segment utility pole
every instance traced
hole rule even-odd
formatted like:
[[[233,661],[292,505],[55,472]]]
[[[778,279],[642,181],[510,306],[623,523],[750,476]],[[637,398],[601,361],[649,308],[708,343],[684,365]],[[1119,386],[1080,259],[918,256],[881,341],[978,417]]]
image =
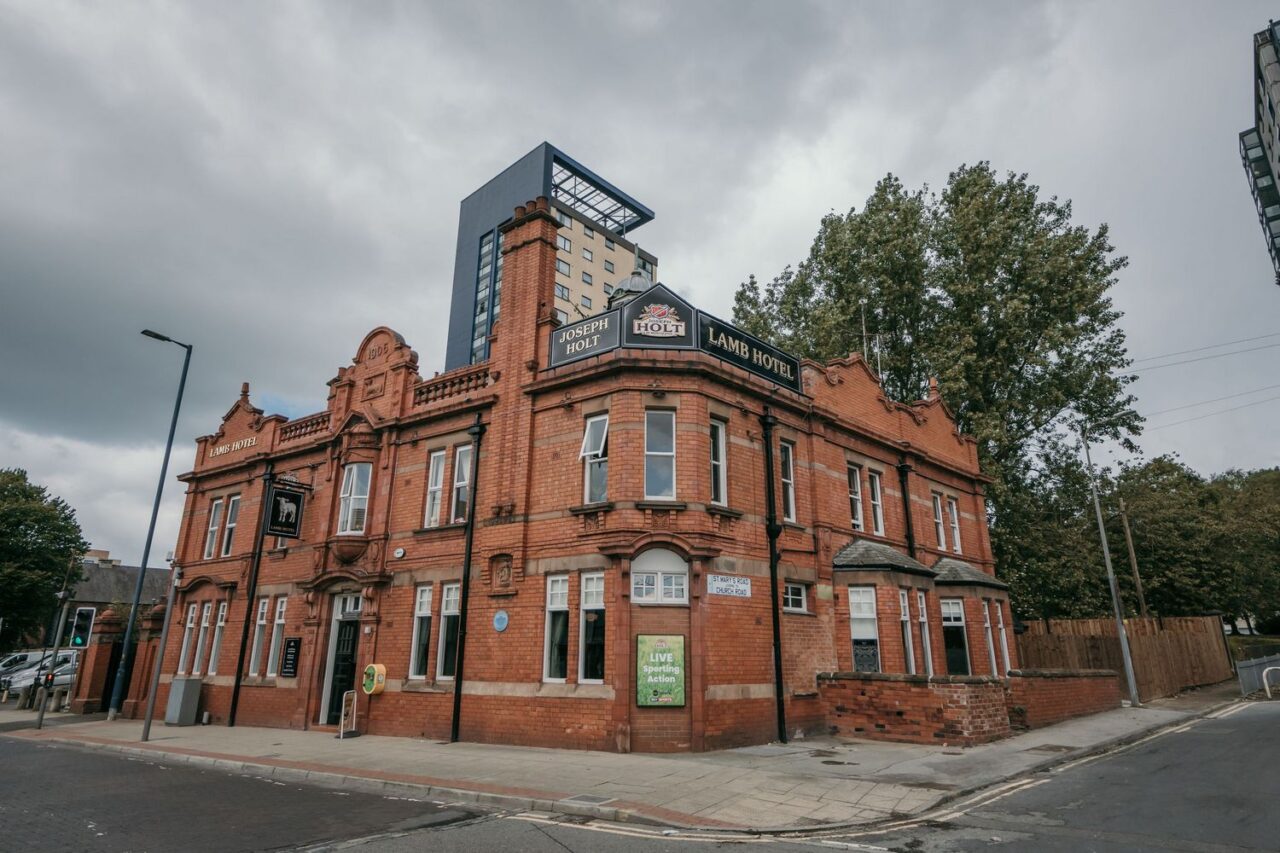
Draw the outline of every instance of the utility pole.
[[[58,619],[53,648],[50,659],[50,667],[49,674],[56,679],[57,665],[57,658],[60,651],[62,635],[65,629],[67,614],[71,597],[64,581],[64,588],[57,594],[61,602],[60,614]],[[54,685],[51,680],[48,690],[36,683],[31,686],[36,693],[38,705],[35,729],[42,729],[46,705],[50,696],[54,691]]]
[[[1119,498],[1119,513],[1125,538],[1132,575],[1139,603],[1141,616],[1145,619],[1150,617],[1145,599],[1143,587],[1138,567],[1124,500]]]
[[[866,297],[860,299],[861,313],[861,325],[864,361],[868,361],[868,348],[866,324]]]
[[[171,580],[168,591],[161,636],[154,663],[145,715],[141,741],[148,742],[156,704],[162,666],[168,639],[170,626],[174,618],[173,614],[177,587],[181,584],[182,570],[181,566],[174,563],[172,551],[169,555],[171,571]]]
[[[1087,438],[1087,426],[1082,422],[1079,428],[1090,481],[1090,489],[1095,509],[1104,559],[1117,627],[1123,662],[1132,708],[1141,706],[1133,668],[1121,601],[1111,559],[1103,515]]]

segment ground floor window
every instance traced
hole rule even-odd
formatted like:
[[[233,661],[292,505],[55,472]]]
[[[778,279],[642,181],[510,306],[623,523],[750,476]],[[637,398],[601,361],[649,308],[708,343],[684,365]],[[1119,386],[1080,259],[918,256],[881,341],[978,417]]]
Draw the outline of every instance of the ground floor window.
[[[219,603],[209,660],[208,675],[216,675],[218,663],[220,656],[220,651],[226,622],[228,603],[224,601]]]
[[[192,603],[188,607],[179,659],[178,674],[187,674],[190,661],[189,657],[193,635],[195,630],[198,608],[198,604]]]
[[[603,682],[605,674],[605,637],[606,615],[604,600],[604,576],[601,572],[582,575],[581,604],[581,632],[580,653],[581,657],[579,678],[580,682]]]
[[[1003,606],[999,600],[993,602],[996,612],[1003,668],[1001,673],[1006,674],[1011,670],[1010,658],[1005,624],[1003,617]]]
[[[429,644],[431,629],[432,585],[417,586],[415,597],[415,611],[410,670],[410,678],[425,678],[427,674]]]
[[[807,589],[805,584],[788,582],[784,584],[783,609],[790,612],[804,613],[808,612],[807,603]]]
[[[990,612],[990,601],[985,598],[982,602],[984,634],[988,653],[990,670],[991,674],[997,675],[997,667]]]
[[[258,676],[261,670],[262,656],[267,628],[269,598],[263,597],[258,602],[251,652],[249,671],[250,676]]]
[[[941,599],[944,647],[947,664],[947,670],[950,675],[970,676],[970,668],[963,605],[962,599]]]
[[[544,681],[564,681],[567,677],[568,651],[569,593],[569,577],[565,575],[546,577],[546,615],[544,663]]]
[[[922,651],[926,674],[930,676],[934,675],[931,647],[931,640],[928,619],[925,592],[918,590],[916,594],[917,598],[917,616],[921,633]]]
[[[639,603],[688,604],[688,563],[674,552],[656,547],[644,552],[632,561],[632,601]]]
[[[857,672],[881,672],[878,627],[876,613],[875,587],[867,586],[850,586],[848,590],[853,670]]]
[[[455,677],[456,671],[460,615],[460,584],[445,584],[443,591],[441,614],[441,634],[438,646],[439,654],[437,677],[443,679],[451,679]]]
[[[907,674],[916,674],[916,666],[910,617],[909,594],[907,590],[899,590],[900,612],[900,627]]]
[[[287,604],[287,596],[277,597],[272,633],[272,637],[267,666],[267,676],[273,676],[277,675],[283,644],[285,629],[285,619]]]

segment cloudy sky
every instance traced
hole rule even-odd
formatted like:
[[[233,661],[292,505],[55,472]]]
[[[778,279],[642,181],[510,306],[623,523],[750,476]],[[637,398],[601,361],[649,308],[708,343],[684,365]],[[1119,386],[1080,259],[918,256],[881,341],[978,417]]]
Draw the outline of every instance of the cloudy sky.
[[[20,466],[76,506],[87,538],[131,562],[140,558],[182,351],[138,335],[147,326],[196,345],[171,474],[191,468],[194,436],[211,433],[248,379],[257,405],[294,416],[323,409],[327,382],[372,326],[391,324],[419,351],[424,374],[441,369],[459,200],[543,139],[559,146],[654,209],[658,217],[636,236],[660,258],[661,278],[709,310],[728,316],[735,286],[752,273],[766,279],[805,255],[821,215],[861,204],[878,178],[892,170],[910,186],[941,185],[955,165],[987,158],[999,170],[1026,171],[1045,193],[1072,199],[1078,223],[1111,224],[1114,244],[1131,259],[1114,294],[1135,359],[1280,332],[1280,299],[1237,153],[1236,134],[1251,121],[1251,37],[1276,10],[1265,3],[634,3],[119,3],[91,5],[0,1],[0,424],[0,466]],[[1280,465],[1274,426],[1280,400],[1212,414],[1279,395],[1280,346],[1150,372],[1136,386],[1141,412],[1154,413],[1141,445],[1146,453],[1176,452],[1201,472]],[[162,557],[176,537],[182,487],[170,478],[153,556]],[[1233,348],[1280,345],[1280,335]]]

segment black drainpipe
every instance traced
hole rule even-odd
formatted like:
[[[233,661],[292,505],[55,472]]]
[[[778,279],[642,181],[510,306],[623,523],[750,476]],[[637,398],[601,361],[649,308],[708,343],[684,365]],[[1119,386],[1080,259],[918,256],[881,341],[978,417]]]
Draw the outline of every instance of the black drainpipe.
[[[481,419],[481,414],[477,411],[473,425],[467,430],[472,439],[469,484],[469,499],[467,515],[461,588],[457,656],[455,673],[450,742],[457,742],[459,738],[460,715],[464,673],[465,647],[475,516],[478,493],[478,465],[482,437],[486,429]]]
[[[773,447],[773,428],[777,421],[767,405],[761,418],[763,433],[765,465],[766,503],[766,531],[769,542],[770,581],[776,709],[779,742],[787,744],[780,620],[780,607],[778,585],[778,573],[779,555],[777,543],[783,527],[777,521],[775,502]]]
[[[271,490],[274,479],[274,463],[267,460],[262,478],[263,484],[259,520],[248,581],[245,616],[238,653],[233,689],[228,716],[227,727],[235,727],[236,721],[250,627],[254,619],[259,575],[264,542],[270,511]],[[164,652],[162,648],[158,653],[162,660]],[[169,619],[173,615],[166,612],[165,618]]]
[[[897,468],[899,475],[905,520],[905,528],[908,553],[912,559],[916,559],[917,553],[910,493],[909,486],[909,473],[912,469],[905,457],[901,457]]]

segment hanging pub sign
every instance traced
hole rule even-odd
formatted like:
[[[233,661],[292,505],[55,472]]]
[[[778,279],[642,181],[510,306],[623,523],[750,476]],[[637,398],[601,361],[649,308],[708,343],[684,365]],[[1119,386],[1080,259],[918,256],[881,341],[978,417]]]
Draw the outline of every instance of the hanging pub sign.
[[[777,384],[795,391],[801,391],[799,361],[794,357],[708,314],[699,312],[699,345],[702,351],[735,365]]]
[[[550,366],[555,367],[607,352],[618,347],[620,340],[620,311],[613,310],[559,328],[551,333]]]
[[[637,640],[636,674],[637,678],[637,705],[641,707],[683,707],[685,703],[685,672],[684,635],[638,635]]]
[[[273,486],[270,493],[270,503],[266,530],[267,534],[285,538],[298,539],[300,535],[304,498],[304,491],[295,489]]]
[[[696,339],[697,313],[693,307],[663,286],[659,284],[625,304],[622,309],[622,343],[628,347],[657,348],[694,348],[698,345]]]

